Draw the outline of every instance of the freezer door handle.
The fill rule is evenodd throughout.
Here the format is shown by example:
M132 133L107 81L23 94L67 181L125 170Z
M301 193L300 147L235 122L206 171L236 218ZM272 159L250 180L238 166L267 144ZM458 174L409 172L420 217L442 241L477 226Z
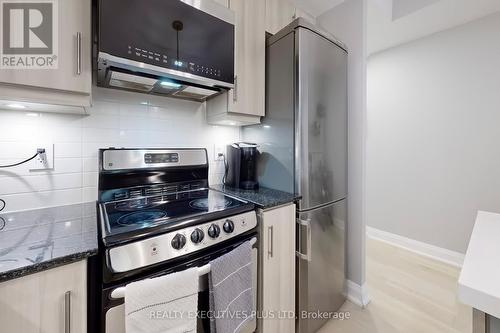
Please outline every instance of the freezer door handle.
M299 227L298 238L299 236L298 243L298 251L296 251L296 255L301 259L309 262L312 260L311 255L311 219L305 219L307 220L300 219L296 219L297 223ZM306 227L306 248L307 252L305 254L301 252L302 250L302 231L303 227Z

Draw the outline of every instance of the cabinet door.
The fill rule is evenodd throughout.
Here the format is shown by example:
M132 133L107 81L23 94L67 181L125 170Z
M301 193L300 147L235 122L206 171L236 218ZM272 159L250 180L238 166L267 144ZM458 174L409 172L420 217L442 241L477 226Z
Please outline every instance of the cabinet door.
M261 329L261 333L290 333L295 331L295 319L288 316L295 311L295 205L292 204L287 206L263 212L261 224L261 273L262 277L261 282L261 299L262 311L267 315L272 314L276 318L267 318L260 321Z
M91 0L60 0L56 2L58 6L58 69L38 69L34 70L26 69L17 69L1 70L0 82L67 91L78 93L91 94ZM78 54L78 36L81 36L81 47ZM80 61L81 70L78 69L78 57Z
M228 8L229 8L229 0L213 0L216 2Z
M86 261L67 265L43 272L4 282L0 284L0 320L2 333L66 333L64 326L70 324L70 333L86 333Z
M230 0L230 7L235 13L236 18L235 31L235 89L231 90L229 98L229 111L242 114L261 116L265 116L265 17L266 7L265 0Z
M296 10L293 4L288 0L266 0L266 29L268 33L275 34L287 25L292 22L295 17L295 12Z

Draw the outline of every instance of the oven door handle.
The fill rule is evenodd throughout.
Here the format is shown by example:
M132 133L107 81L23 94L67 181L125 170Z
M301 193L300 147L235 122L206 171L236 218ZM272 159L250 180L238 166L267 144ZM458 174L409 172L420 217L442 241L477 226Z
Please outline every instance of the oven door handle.
M111 292L110 297L112 299L120 299L125 297L125 293L126 287L120 287L115 289ZM198 274L200 277L205 275L209 273L211 269L211 268L210 264L208 264L198 268ZM257 237L256 239L255 237L250 240L250 244L253 246L257 241Z

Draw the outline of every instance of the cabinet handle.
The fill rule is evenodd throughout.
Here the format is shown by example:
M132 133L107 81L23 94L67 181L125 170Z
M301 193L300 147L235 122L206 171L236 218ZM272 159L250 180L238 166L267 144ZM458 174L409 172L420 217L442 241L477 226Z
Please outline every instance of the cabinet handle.
M82 34L83 33L79 32L77 34L77 75L81 75L82 71Z
M269 226L268 229L268 257L271 258L273 257L273 247L274 243L273 238L274 235L273 226Z
M65 304L64 302L65 310L64 329L64 333L71 333L71 291L67 291L65 294Z
M297 219L297 224L299 225L298 240L298 249L296 252L297 257L298 257L303 260L305 260L309 262L312 261L311 254L311 228L310 219L305 220L299 219ZM307 252L308 253L304 254L301 252L302 238L302 227L306 227L307 231L307 235L306 244Z
M234 78L233 99L233 102L237 102L238 98L238 78L236 75Z

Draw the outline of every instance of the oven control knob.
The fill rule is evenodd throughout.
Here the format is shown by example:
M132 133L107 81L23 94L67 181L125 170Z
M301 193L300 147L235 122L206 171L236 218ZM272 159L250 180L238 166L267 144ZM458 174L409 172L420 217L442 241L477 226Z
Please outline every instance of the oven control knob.
M232 233L234 230L234 223L230 220L226 220L223 226L224 231L227 233Z
M208 234L210 237L215 239L216 238L220 235L220 227L218 225L214 224L213 224L209 227L208 232Z
M174 249L179 250L183 248L185 246L186 242L186 238L184 235L180 234L176 234L173 239L172 238L171 244Z
M201 229L197 228L192 232L190 237L192 242L196 244L197 244L203 241L204 237L204 233Z

